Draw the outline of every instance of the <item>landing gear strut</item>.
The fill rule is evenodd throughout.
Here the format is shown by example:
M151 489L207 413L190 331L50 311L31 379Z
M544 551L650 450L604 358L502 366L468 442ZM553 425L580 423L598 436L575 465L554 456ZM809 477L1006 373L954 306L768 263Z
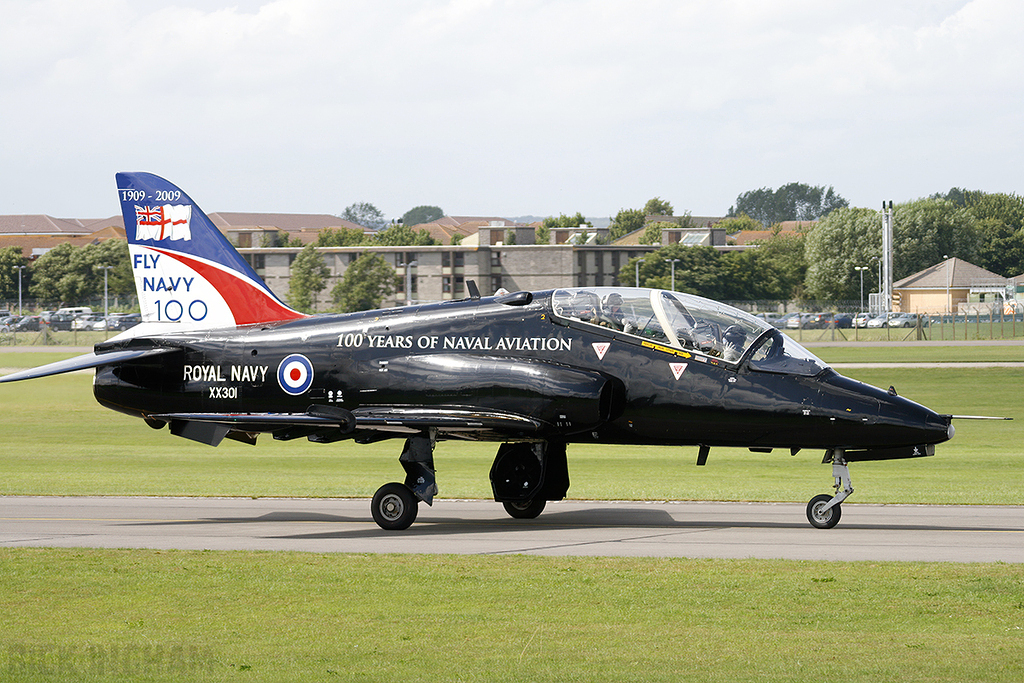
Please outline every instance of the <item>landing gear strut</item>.
M831 449L825 453L824 462L832 462L835 481L834 487L836 492L834 496L823 494L816 496L809 501L806 509L807 517L812 526L822 529L833 528L839 522L841 515L841 504L854 490L852 485L848 466L843 449Z
M495 500L502 503L505 510L511 517L518 519L533 519L540 515L549 500L560 500L565 497L569 484L565 443L540 442L536 443L505 443L500 446L490 472L490 478Z
M433 455L436 438L436 429L431 428L427 433L407 439L399 460L406 472L405 483L394 482L383 485L375 494L371 503L371 513L374 520L383 530L405 530L415 521L418 511L418 504L421 500L431 506L433 499L437 492Z

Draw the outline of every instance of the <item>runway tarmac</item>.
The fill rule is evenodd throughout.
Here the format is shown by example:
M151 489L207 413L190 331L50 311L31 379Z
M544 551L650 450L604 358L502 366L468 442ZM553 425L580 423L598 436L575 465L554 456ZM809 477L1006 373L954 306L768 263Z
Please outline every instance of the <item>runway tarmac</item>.
M0 547L66 547L249 550L366 553L524 554L555 556L636 556L710 558L770 558L859 561L1024 562L1024 506L932 506L843 504L841 523L832 530L817 530L807 523L803 503L644 502L552 502L535 521L508 518L501 506L491 501L437 500L432 508L421 504L417 522L407 531L385 532L370 519L368 499L37 497L0 497Z

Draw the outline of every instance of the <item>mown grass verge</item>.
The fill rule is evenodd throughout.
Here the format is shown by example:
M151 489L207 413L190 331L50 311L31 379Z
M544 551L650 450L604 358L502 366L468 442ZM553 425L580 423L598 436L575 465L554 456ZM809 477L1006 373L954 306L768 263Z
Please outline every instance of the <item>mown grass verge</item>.
M11 681L57 680L446 681L881 681L1020 681L1024 672L1024 566L985 565L599 558L320 555L296 553L0 549L0 632L0 673Z

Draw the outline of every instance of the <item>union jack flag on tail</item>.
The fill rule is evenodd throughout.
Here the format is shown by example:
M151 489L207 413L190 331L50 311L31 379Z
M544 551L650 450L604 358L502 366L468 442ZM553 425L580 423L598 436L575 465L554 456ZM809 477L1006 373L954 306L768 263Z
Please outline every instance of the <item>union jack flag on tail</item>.
M173 205L168 204L159 206L135 206L136 220L136 240L191 240L191 231L190 224L192 207L188 205Z

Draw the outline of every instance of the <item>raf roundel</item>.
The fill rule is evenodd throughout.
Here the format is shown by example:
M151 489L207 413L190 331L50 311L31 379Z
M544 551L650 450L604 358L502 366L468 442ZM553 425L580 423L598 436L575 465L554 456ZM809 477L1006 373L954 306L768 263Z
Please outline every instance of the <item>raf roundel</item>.
M285 358L279 365L277 373L278 382L283 390L290 395L299 395L304 393L311 387L313 376L312 363L302 354L292 354Z

